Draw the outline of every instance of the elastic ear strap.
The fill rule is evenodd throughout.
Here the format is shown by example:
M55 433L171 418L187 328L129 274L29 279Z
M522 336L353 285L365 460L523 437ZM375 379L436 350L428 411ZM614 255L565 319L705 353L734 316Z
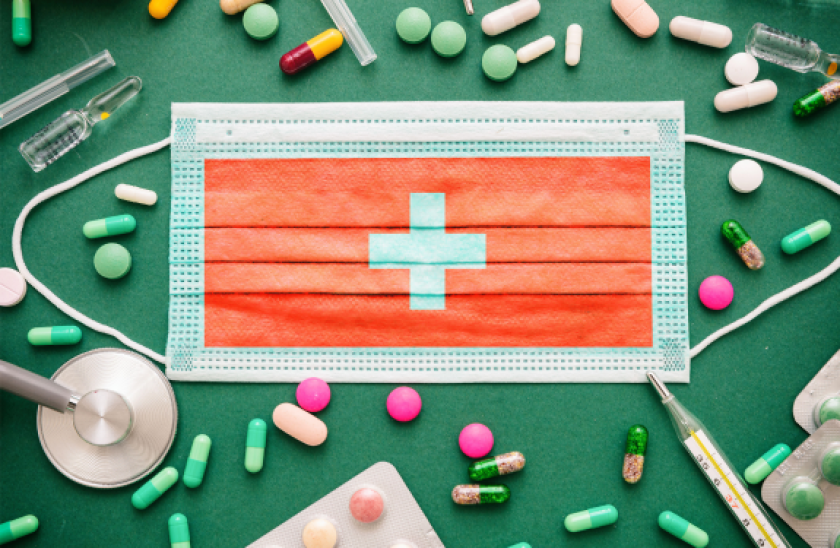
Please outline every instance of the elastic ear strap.
M82 314L67 304L59 298L29 272L24 261L21 245L22 233L27 216L36 206L49 199L78 185L103 172L142 156L150 154L171 144L172 138L168 137L163 140L153 144L130 151L92 168L73 178L41 192L26 204L15 223L12 238L12 250L17 269L30 285L63 312L78 322L96 331L115 337L126 346L162 364L167 364L167 358L133 341L117 330L97 322Z
M777 294L767 299L746 316L716 331L707 337L700 343L689 351L692 359L713 342L723 336L748 323L770 308L804 291L831 276L840 268L840 256L824 269ZM776 165L818 183L836 194L840 195L840 185L828 178L812 170L777 158L772 156L694 135L685 135L685 141L701 144L740 155L750 157Z

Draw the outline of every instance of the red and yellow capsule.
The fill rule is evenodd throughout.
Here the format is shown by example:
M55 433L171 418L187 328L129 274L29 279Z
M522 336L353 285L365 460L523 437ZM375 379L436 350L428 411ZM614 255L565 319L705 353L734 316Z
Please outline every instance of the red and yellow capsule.
M337 29L329 29L288 52L281 57L280 63L280 67L283 72L287 74L294 74L307 67L317 62L339 48L343 42L343 36Z

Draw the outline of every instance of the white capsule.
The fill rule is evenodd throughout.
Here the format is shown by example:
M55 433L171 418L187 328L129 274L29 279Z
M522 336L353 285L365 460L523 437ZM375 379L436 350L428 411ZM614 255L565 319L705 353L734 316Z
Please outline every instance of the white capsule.
M494 36L511 29L523 23L532 19L538 15L540 11L540 5L539 0L518 0L520 1L505 6L486 15L482 20L481 26L483 31L490 36Z
M675 37L705 45L718 48L725 48L732 42L732 31L726 26L714 23L681 16L677 16L671 22L669 26L671 32Z
M754 81L759 72L759 65L756 59L752 55L742 52L732 56L727 62L725 66L725 77L732 85L740 86L748 84Z
M582 27L577 24L572 24L567 28L565 59L566 64L570 66L575 66L579 63L580 59L582 40Z
M729 112L741 109L760 105L774 100L777 94L777 87L775 83L770 80L764 80L757 82L723 91L717 94L714 100L714 104L717 110L721 112Z
M115 189L115 194L118 199L150 206L155 204L157 200L157 195L154 191L126 184L119 184Z
M524 64L529 62L537 58L554 49L555 45L555 40L552 36L547 35L517 50L516 55L518 62Z

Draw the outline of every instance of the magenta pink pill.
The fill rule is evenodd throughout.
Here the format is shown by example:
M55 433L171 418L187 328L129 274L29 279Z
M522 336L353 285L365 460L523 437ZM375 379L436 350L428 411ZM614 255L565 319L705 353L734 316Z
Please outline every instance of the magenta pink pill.
M491 452L494 443L494 439L492 433L489 428L482 424L474 423L464 427L459 436L459 446L463 453L472 458L480 458L485 456Z
M381 495L375 490L371 488L362 488L355 492L350 499L349 507L351 515L357 520L363 523L370 523L377 520L382 514L384 507L384 502Z
M398 387L391 392L387 399L387 409L390 416L396 420L402 422L407 422L416 418L419 414L422 408L422 401L418 393L413 389L409 387Z
M313 377L305 380L300 383L296 391L296 398L300 407L306 411L314 413L322 410L329 404L331 396L330 388L326 382L318 378Z
M734 290L732 284L725 278L717 275L706 278L701 284L698 291L699 297L702 303L707 307L713 310L721 310L725 308L732 302L734 295Z

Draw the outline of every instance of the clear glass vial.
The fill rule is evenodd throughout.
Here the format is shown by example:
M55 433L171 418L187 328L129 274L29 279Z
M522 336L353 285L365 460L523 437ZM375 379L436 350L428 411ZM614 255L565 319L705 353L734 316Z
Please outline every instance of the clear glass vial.
M823 52L815 42L768 26L762 23L756 23L749 32L746 41L746 51L755 57L802 73L813 72L820 72L833 79L839 79L840 55L834 55Z

